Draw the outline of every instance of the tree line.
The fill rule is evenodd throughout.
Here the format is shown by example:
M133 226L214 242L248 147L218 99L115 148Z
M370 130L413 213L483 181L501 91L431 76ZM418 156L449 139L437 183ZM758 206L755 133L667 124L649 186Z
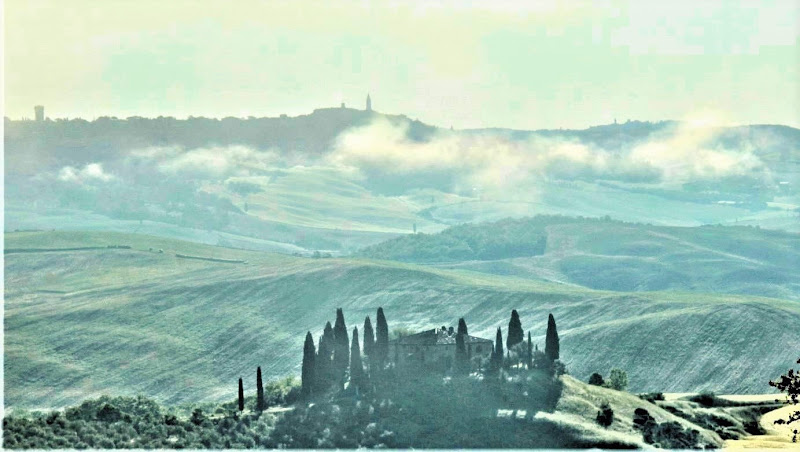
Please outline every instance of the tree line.
M340 391L345 390L357 396L374 388L374 380L385 376L388 368L392 368L397 364L389 361L389 330L383 308L377 309L375 330L369 316L365 318L363 326L363 341L359 341L359 329L354 327L349 337L342 308L337 308L334 326L327 322L316 347L312 333L308 330L304 341L301 377L302 396L307 399L333 390ZM512 310L508 328L508 336L504 347L501 327L497 331L496 341L493 346L487 374L496 374L502 369L517 367L546 370L552 374L560 375L566 372L565 366L560 360L560 346L555 318L549 314L544 351L533 345L529 331L527 335L527 342L517 310ZM473 367L468 345L469 337L467 324L463 317L459 319L455 340L455 353L452 371L458 375L468 375Z

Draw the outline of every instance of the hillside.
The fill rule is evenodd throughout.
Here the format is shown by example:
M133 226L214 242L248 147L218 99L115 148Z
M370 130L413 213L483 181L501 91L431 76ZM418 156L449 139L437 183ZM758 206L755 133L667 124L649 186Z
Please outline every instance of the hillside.
M594 289L621 291L675 290L716 293L733 293L792 299L800 299L800 277L794 269L800 267L800 235L747 227L667 227L615 221L608 219L584 219L554 216L537 217L452 227L436 234L406 235L364 248L358 255L371 258L433 264L443 268L461 269L578 285Z
M109 160L125 155L128 151L156 146L177 146L189 149L207 146L244 145L263 150L274 149L317 156L330 148L331 143L342 131L355 126L363 125L378 116L393 122L409 122L414 136L420 138L430 135L436 128L400 115L386 115L349 108L320 108L310 114L291 117L238 118L234 117L218 118L192 117L185 119L170 117L145 118L141 117L118 118L114 117L101 117L91 121L78 118L49 120L44 122L5 120L6 167L15 172L31 172L44 165L62 165L89 160Z
M269 118L99 118L95 120L5 121L5 230L100 230L158 235L209 244L277 252L311 254L316 251L346 254L414 230L432 234L454 225L537 215L608 216L626 221L670 226L747 225L798 232L800 131L789 127L762 125L695 130L685 123L670 121L654 123L634 121L579 130L512 131L503 129L453 130L425 124L407 117L346 108L322 108L302 116ZM707 153L730 164L726 170L700 171L705 165L688 157ZM683 160L668 150L689 140L690 151Z
M343 307L349 326L356 326L383 305L391 329L401 327L419 329L452 324L464 315L473 334L492 338L497 326L506 327L510 310L519 309L524 329L530 329L536 342L542 345L547 314L552 312L558 321L564 359L572 374L583 380L594 371L606 373L614 366L628 371L632 391L698 391L707 389L727 393L764 393L767 381L784 371L800 344L795 328L800 322L800 305L794 302L748 296L656 292L650 293L604 292L548 282L403 264L355 259L313 259L213 247L148 236L110 233L29 232L5 234L6 248L60 248L87 246L127 245L132 248L5 254L5 406L58 407L105 393L124 395L144 394L168 403L227 400L234 392L236 379L261 365L267 379L298 373L303 334L309 329L317 336L325 322L333 319L335 308ZM240 264L177 258L175 254L248 261Z

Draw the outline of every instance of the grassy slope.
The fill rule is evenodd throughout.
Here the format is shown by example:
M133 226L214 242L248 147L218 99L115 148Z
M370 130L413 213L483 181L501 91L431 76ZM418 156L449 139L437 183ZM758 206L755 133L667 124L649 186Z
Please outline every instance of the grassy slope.
M800 299L800 276L795 270L800 264L800 235L796 234L742 227L664 227L608 221L582 221L572 218L545 217L530 219L531 230L540 230L548 237L545 255L485 261L472 261L438 264L443 268L453 268L574 284L596 289L622 291L687 290L701 292L748 294L789 299ZM365 253L391 258L390 244L413 241L413 237L402 237L383 245L375 245ZM476 228L493 228L489 224L472 226Z
M143 393L169 403L229 399L235 392L236 378L243 376L250 391L255 367L261 365L267 378L298 373L304 331L310 330L317 336L326 320L333 320L335 307L343 307L350 327L358 325L379 306L385 307L390 328L452 325L464 315L472 333L491 338L497 326L506 327L510 309L519 309L524 327L541 346L548 312L555 314L562 339L562 356L573 374L583 379L595 370L606 373L614 366L628 370L633 391L671 391L764 392L766 381L782 372L800 344L795 328L800 322L800 306L795 302L750 297L665 293L627 294L587 290L572 286L469 272L448 271L405 264L349 259L309 259L212 247L152 237L109 233L6 233L6 248L78 246L118 244L132 245L133 249L7 255L5 263L5 402L7 406L61 406L103 393L124 394ZM247 260L248 264L227 264L177 259L174 253ZM147 251L149 247L165 249L164 255Z
M632 394L589 385L565 375L562 379L564 389L554 412L537 414L537 419L547 421L566 431L571 436L581 441L585 447L601 447L613 444L626 444L642 448L648 447L642 438L642 433L633 427L633 413L638 408L645 408L658 423L669 422L679 422L683 427L698 431L703 444L719 447L723 442L716 433L706 430ZM603 403L608 403L614 412L614 422L607 429L600 426L594 421Z

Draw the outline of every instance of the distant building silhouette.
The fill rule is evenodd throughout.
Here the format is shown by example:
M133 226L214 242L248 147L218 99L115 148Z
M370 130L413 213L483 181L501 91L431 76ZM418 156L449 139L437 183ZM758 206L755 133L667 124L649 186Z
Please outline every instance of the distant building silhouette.
M371 112L372 110L371 99L369 94L368 93L366 100L366 111Z
M35 106L34 105L35 116L35 120L38 121L44 121L44 106L39 105Z
M346 107L344 102L341 102L341 108L343 109L347 108Z

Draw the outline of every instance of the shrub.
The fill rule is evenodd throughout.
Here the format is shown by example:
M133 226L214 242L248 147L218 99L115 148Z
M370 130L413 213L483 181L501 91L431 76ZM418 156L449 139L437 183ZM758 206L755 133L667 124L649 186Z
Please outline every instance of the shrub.
M634 412L633 421L634 428L641 430L648 431L654 427L656 423L654 418L652 417L646 409L641 408L637 408Z
M640 398L647 401L651 403L653 403L656 401L664 401L665 399L664 395L661 391L656 393L650 393L640 394L639 397Z
M627 373L623 370L616 368L610 371L609 377L606 383L606 387L620 391L624 391L628 385L628 380Z
M662 448L673 449L692 449L697 448L697 444L699 439L699 432L695 430L685 429L677 422L672 421L664 423L656 424L645 436L645 440L652 444L659 444Z
M206 419L204 414L203 413L202 409L198 408L192 412L191 421L194 425L201 425L205 419Z
M590 377L588 381L589 385L601 386L605 385L604 384L604 380L601 374L597 373L593 373Z
M697 395L693 396L688 399L693 402L694 402L706 407L723 406L724 402L717 398L713 392L704 392Z
M115 422L119 421L122 417L120 410L114 406L106 403L98 410L96 415L97 419L103 422Z
M601 406L597 414L596 421L598 424L606 428L610 426L613 422L614 418L614 411L606 401Z

